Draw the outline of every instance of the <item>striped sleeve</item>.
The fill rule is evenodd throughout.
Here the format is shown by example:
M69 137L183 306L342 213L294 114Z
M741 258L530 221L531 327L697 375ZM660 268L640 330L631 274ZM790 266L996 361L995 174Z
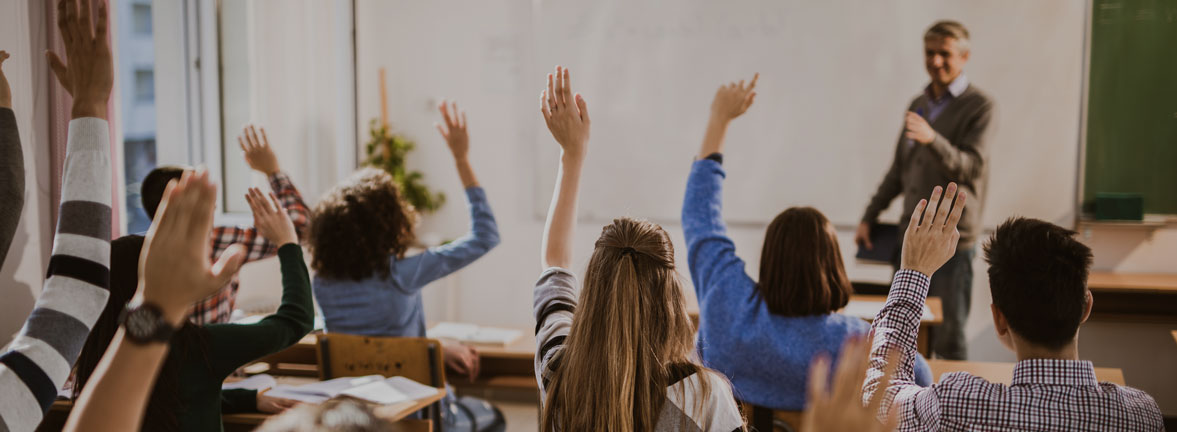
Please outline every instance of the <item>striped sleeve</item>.
M536 341L535 370L537 381L540 385L541 401L546 398L546 392L550 371L558 369L557 363L553 360L562 348L571 328L573 317L577 303L576 277L568 270L557 267L552 267L543 272L536 284L534 292L534 312L537 323L536 332Z
M103 310L108 297L111 221L111 169L108 122L97 118L82 118L70 121L57 229L45 284L32 312L19 333L0 358L0 431L33 431L65 382L91 328Z

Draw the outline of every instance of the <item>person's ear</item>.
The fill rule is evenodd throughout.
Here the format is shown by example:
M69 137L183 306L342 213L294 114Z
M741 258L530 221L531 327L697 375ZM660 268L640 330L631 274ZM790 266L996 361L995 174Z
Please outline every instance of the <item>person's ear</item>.
M967 62L969 59L969 55L970 57L971 50L966 50L961 53L961 57L964 62Z
M1009 330L1008 322L999 309L992 303L990 307L996 333L999 337L1003 338L1008 336Z
M1086 322L1090 316L1093 306L1093 296L1089 290L1085 292L1085 307L1082 319L1081 320L1081 324Z

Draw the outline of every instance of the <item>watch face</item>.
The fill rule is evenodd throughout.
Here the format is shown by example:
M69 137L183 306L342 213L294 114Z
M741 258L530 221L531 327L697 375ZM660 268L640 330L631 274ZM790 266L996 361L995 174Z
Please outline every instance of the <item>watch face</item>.
M125 324L128 331L139 338L146 338L155 333L158 322L158 317L153 314L151 310L144 308L135 308L130 311L127 317Z

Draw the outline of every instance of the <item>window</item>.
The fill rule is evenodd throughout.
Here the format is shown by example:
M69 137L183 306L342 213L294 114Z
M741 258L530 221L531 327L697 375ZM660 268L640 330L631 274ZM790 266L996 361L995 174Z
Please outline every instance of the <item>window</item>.
M150 36L152 32L152 16L150 4L132 4L131 9L132 17L131 21L133 30L136 34Z
M135 71L135 85L134 90L135 100L141 103L154 103L154 71L151 69L139 69Z
M122 137L123 174L122 181L124 216L128 233L142 233L151 225L140 199L140 182L157 164L157 139L154 68L155 60L150 5L128 2L111 2L114 8L112 12L123 18L122 22L127 23L126 29L115 27L115 33L118 55L116 56L118 77L121 89L119 93L121 113L117 116Z

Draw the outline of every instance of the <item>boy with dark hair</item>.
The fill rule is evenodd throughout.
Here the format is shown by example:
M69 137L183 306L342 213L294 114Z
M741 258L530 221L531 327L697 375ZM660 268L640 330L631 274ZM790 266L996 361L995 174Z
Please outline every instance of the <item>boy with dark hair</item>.
M288 176L280 170L277 158L269 144L264 128L261 128L260 137L253 125L246 127L238 138L239 144L250 167L267 175L271 187L294 224L299 238L303 238L310 219L310 211ZM210 260L214 263L231 245L240 244L246 246L245 263L273 256L277 253L277 246L260 235L254 227L214 226L210 238L212 245ZM190 321L197 325L229 322L234 305L239 283L235 275L229 284L212 296L195 303ZM160 166L151 171L142 181L141 196L144 208L150 218L154 219L154 215L168 182L174 179L178 180L190 168L178 166ZM115 248L119 247L123 241L132 235L115 240Z
M1074 232L1037 219L1011 218L999 226L984 248L989 268L994 323L999 339L1017 354L1011 385L992 383L963 371L948 374L931 387L921 388L913 383L913 362L920 310L927 294L931 275L950 258L960 235L955 228L965 201L963 190L958 198L956 184L950 184L941 203L941 189L937 186L926 206L924 201L917 205L904 239L901 270L896 274L887 302L872 324L875 337L864 392L865 401L879 388L887 358L899 351L903 359L887 393L884 410L896 402L901 431L944 430L1054 430L1155 431L1164 429L1157 402L1140 390L1097 381L1092 362L1079 360L1077 348L1078 328L1091 312L1092 299L1086 283L1093 256L1089 248L1073 238ZM950 218L947 210L956 200Z

